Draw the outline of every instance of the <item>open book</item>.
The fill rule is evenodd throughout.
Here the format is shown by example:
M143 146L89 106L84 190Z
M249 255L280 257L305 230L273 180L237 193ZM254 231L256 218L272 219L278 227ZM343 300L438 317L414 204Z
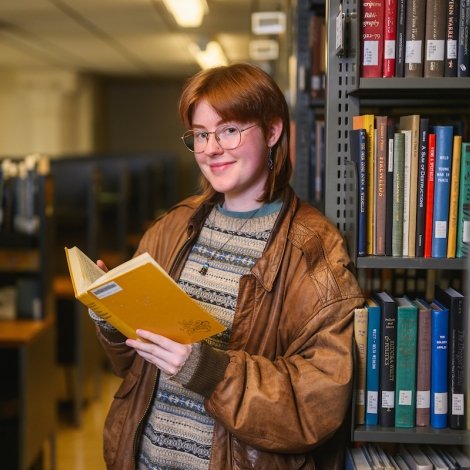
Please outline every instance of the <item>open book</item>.
M195 301L182 290L177 284L158 264L148 253L144 253L106 272L101 269L77 247L65 249L70 274L76 298L113 326L127 337L137 339L136 329L144 329L161 335L181 343L193 343L223 331L224 327Z

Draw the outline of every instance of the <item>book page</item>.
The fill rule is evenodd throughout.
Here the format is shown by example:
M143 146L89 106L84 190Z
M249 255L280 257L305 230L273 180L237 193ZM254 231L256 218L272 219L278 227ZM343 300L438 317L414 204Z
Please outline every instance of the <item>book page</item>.
M72 276L72 280L76 291L79 293L84 292L90 284L106 273L100 268L87 256L80 250L76 247L69 249L66 248L68 260L70 264L70 271Z

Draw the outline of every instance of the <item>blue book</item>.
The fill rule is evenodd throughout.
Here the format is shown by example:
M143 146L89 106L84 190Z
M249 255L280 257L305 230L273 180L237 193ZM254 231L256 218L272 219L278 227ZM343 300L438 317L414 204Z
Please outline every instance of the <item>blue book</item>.
M417 341L418 323L418 314L417 307L406 297L396 298L397 304L397 337L396 360L396 388L395 427L403 427L410 428L415 426L416 388Z
M365 425L378 425L378 402L380 371L380 332L381 316L380 307L373 299L368 299L366 305L368 313L367 348L366 381L366 406Z
M432 241L432 251L431 256L438 258L447 257L447 244L449 209L452 155L453 137L453 126L435 126L433 129L436 136L435 173L434 184L434 195L433 218Z
M430 423L432 428L447 428L448 399L448 384L447 380L448 360L448 309L435 300L431 304L431 402Z
M350 148L350 155L351 161L355 163L357 176L357 196L358 200L357 209L357 256L366 256L366 235L367 227L366 223L367 207L367 191L366 178L367 138L366 131L362 129L349 130Z

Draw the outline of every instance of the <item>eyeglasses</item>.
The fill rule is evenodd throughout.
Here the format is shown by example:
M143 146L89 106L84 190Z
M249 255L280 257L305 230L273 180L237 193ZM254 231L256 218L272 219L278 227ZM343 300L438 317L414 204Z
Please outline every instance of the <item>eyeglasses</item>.
M210 134L214 134L216 141L221 148L225 150L231 150L236 148L240 145L242 132L254 127L258 124L254 124L241 130L233 125L225 125L218 128L215 131L211 132L203 130L190 130L184 133L181 138L188 150L194 153L199 153L204 151L209 141Z

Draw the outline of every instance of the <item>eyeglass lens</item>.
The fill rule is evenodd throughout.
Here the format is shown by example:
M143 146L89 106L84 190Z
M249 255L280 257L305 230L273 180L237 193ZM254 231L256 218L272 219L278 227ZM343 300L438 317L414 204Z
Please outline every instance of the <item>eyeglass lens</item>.
M211 134L214 134L216 141L220 147L226 150L234 149L240 144L241 138L241 132L236 126L225 126L212 132L200 130L192 130L185 133L182 138L184 143L189 150L197 153L205 150Z

